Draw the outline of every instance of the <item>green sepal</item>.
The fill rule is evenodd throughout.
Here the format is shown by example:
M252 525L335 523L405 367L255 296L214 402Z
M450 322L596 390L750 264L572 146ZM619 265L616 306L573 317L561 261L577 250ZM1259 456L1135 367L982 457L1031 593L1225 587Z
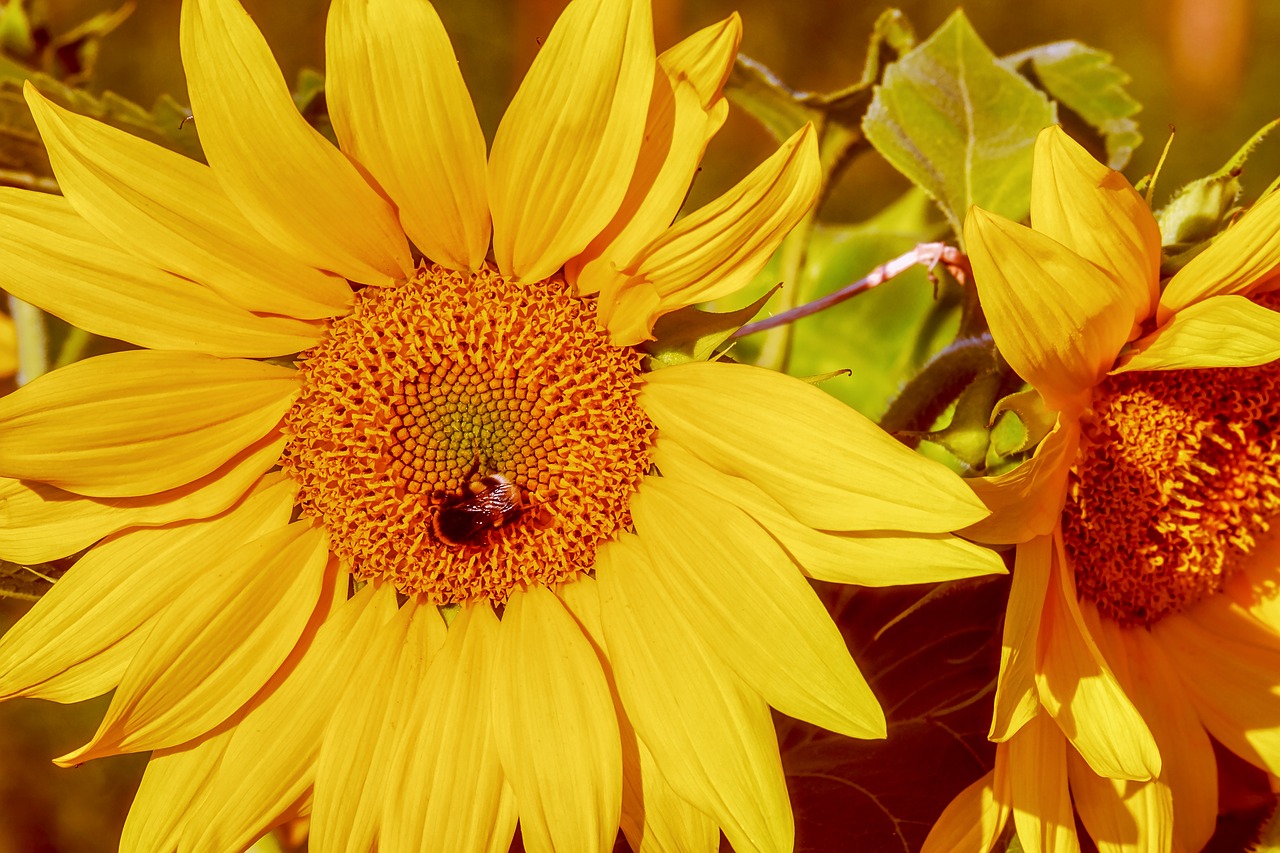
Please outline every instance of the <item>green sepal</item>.
M28 79L43 95L56 103L77 113L91 117L199 161L204 160L194 123L189 121L190 112L169 96L161 96L150 111L111 92L98 96L65 84L45 74L25 72L17 77L6 77L0 68L0 169L37 178L51 179L53 174L41 140L22 93L23 82Z
M1034 140L1039 131L1057 120L1055 104L1020 75L1001 64L976 33L962 11L956 11L932 36L887 68L862 123L866 137L888 162L936 201L958 238L962 239L962 222L973 204L1016 221L1024 219L1029 209L1028 195Z
M913 29L903 13L896 9L886 9L877 19L870 39L862 76L857 83L835 92L823 94L800 91L787 86L767 67L745 56L739 57L725 86L725 93L730 100L756 119L779 140L788 138L808 121L822 126L829 116L855 130L870 99L871 89L892 57L900 56L914 47L916 40Z
M1053 428L1057 421L1057 413L1045 408L1041 394L1034 389L1026 389L1003 397L996 404L990 417L993 450L1001 456L1012 456L1035 448Z
M1239 178L1248 157L1270 132L1280 125L1278 118L1261 128L1216 172L1185 185L1175 193L1172 199L1155 214L1159 226L1164 250L1161 268L1161 277L1173 275L1209 245L1239 210L1238 203L1242 190Z
M1131 80L1129 75L1112 64L1112 55L1070 39L1029 49L1002 59L1002 63L1014 71L1026 66L1040 86L1061 105L1077 115L1101 136L1106 148L1108 167L1118 170L1123 169L1143 140L1134 117L1142 107L1124 88Z
M991 445L990 414L1004 379L997 371L991 371L979 375L962 390L956 401L950 422L944 427L926 433L922 438L945 448L970 471L981 472L985 470L988 455Z
M656 369L696 361L705 361L740 328L756 316L781 285L775 285L749 305L733 311L718 313L703 311L691 306L677 310L662 316L655 322L654 331L655 339L644 344L643 349L650 354L650 367Z

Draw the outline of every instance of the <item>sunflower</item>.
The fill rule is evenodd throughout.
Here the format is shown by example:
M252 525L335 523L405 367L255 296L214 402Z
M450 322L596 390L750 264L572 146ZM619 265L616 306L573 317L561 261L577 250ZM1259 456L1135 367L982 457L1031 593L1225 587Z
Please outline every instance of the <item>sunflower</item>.
M697 361L652 371L642 349L658 316L741 289L815 201L820 181L814 130L806 126L725 196L671 224L727 105L721 94L740 38L736 15L655 56L647 1L573 0L543 44L488 151L449 41L432 6L420 0L334 0L327 23L328 102L340 150L301 119L266 43L236 0L185 0L180 31L190 99L209 166L188 160L26 93L66 198L4 190L0 285L74 324L142 347L74 363L36 380L0 404L0 557L31 563L89 550L0 643L0 694L71 702L115 690L98 733L59 764L148 749L152 756L124 830L123 850L240 850L279 822L310 814L313 850L506 850L518 821L528 850L610 850L620 825L637 850L715 850L721 829L738 851L791 849L794 828L769 707L855 737L884 737L883 713L805 577L882 586L999 572L991 552L950 534L988 514L958 476L912 453L810 384L752 366Z
M1280 542L1273 533L1280 499L1280 320L1273 291L1280 285L1280 192L1267 195L1165 283L1160 280L1161 234L1148 206L1121 175L1099 164L1059 128L1048 128L1036 140L1031 229L974 208L965 228L976 285L998 348L1056 417L1053 429L1026 464L1005 475L972 481L994 515L971 530L979 540L1018 543L990 738L998 742L996 768L953 801L926 842L926 850L989 850L1011 813L1018 836L1029 849L1078 849L1075 813L1100 850L1200 850L1214 831L1217 808L1216 768L1211 738L1270 774L1280 774Z

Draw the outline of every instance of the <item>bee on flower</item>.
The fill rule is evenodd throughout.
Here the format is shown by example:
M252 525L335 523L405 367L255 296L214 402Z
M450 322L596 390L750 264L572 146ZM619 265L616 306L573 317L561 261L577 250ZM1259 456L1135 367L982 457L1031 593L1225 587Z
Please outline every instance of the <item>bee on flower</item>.
M755 366L699 361L653 370L641 347L662 315L741 290L818 198L821 173L813 127L804 127L725 195L676 220L707 143L727 115L722 91L741 37L736 15L656 54L648 0L572 0L545 41L488 147L446 32L426 0L333 0L327 24L327 102L340 147L334 147L300 117L267 44L237 0L183 0L180 46L206 166L54 105L29 84L25 92L65 198L0 189L0 287L78 326L140 347L63 366L0 401L0 558L31 563L88 551L0 643L0 694L70 702L115 691L98 732L59 764L152 751L120 845L126 850L241 850L278 823L309 814L312 850L506 850L518 825L529 850L609 851L620 827L636 849L717 850L721 831L739 851L790 851L795 831L769 708L857 738L884 737L885 716L806 577L868 585L935 581L1003 571L993 553L951 534L989 514L962 481L808 384ZM475 482L513 499L474 536L453 525Z

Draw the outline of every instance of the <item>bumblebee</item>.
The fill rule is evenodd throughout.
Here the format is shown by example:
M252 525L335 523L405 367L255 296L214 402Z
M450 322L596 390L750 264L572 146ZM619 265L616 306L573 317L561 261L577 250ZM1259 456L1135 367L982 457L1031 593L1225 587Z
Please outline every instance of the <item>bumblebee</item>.
M470 481L461 495L449 495L443 498L433 522L433 530L437 539L445 544L457 547L483 545L489 532L517 518L523 510L520 488L507 478L497 474Z

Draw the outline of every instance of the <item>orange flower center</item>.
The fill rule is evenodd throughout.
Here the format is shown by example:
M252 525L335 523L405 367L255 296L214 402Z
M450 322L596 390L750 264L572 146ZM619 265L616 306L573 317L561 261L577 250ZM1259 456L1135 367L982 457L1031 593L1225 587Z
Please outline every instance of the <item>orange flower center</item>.
M302 514L319 519L330 533L332 551L361 579L390 581L404 594L419 594L440 605L485 600L500 603L522 585L561 583L593 568L597 547L631 524L628 501L648 466L652 425L636 401L642 357L636 350L613 346L596 322L594 304L576 297L560 277L534 283L514 282L487 268L472 276L425 264L412 279L396 287L363 289L351 314L334 322L327 338L300 358L301 395L286 418L283 468L298 484Z
M1102 613L1124 625L1150 625L1217 592L1270 527L1280 506L1280 362L1263 367L1137 372L1110 377L1099 387L1071 475L1062 528L1081 596L1094 600Z

